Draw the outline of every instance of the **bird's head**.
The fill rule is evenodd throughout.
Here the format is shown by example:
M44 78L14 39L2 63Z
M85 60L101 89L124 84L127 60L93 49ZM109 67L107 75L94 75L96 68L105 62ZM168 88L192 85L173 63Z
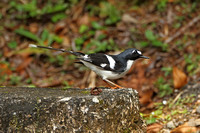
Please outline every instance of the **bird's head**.
M135 60L141 58L149 59L149 57L142 55L142 52L134 48L130 48L126 50L120 54L120 55L124 57L128 60Z

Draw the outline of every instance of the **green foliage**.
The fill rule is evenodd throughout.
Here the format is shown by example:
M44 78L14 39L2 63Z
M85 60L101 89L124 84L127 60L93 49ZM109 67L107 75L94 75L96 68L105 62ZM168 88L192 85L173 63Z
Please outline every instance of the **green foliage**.
M149 43L153 45L152 46L158 47L162 48L163 51L166 51L168 47L168 46L169 45L165 44L159 40L158 41L158 37L150 30L146 30L145 32L145 36L148 40L150 42L142 42L141 45L143 46L147 46Z
M31 0L30 2L26 3L20 3L15 0L11 0L9 4L10 4L10 8L11 7L9 11L10 13L15 12L16 12L16 17L19 19L25 19L32 18L41 19L46 16L46 15L51 14L51 19L53 22L57 22L57 21L66 17L66 14L63 12L67 9L68 5L69 4L64 3L64 0L62 0L55 2L50 1L46 2L44 6L42 8L38 7L38 1L36 0Z
M148 125L152 124L156 122L157 118L152 115L150 115L150 118L149 116L147 120L146 118L146 124Z
M28 78L24 81L28 84L31 84L32 83L32 79L30 78Z
M177 29L181 27L181 23L177 22L173 24L173 27Z
M85 25L81 25L79 29L79 33L81 34L85 32L89 29L89 27Z
M7 82L8 76L9 75L1 74L0 77L0 83L1 87L3 85L5 85L6 80ZM2 70L0 68L0 74Z
M157 9L160 11L164 11L166 8L168 0L158 0L157 5Z
M84 37L79 37L75 39L75 42L77 50L81 50L81 48L85 40Z
M98 22L93 21L91 24L92 26L95 30L99 30L103 29L103 25L102 27Z
M164 67L160 69L165 72L164 75L164 76L168 76L171 72L172 74L172 67Z
M3 16L0 12L0 18L1 20Z
M119 10L117 10L117 8L115 6L108 2L101 2L100 5L101 9L100 7L100 17L106 18L105 23L105 24L109 25L114 24L120 20L121 18Z
M156 82L155 85L159 90L159 93L158 93L160 97L163 97L167 95L170 95L173 91L169 84L165 81L163 77L159 77Z
M63 90L67 90L67 89L72 87L72 85L71 87L67 81L64 81L63 83L64 85Z
M60 66L63 65L63 64L65 60L65 58L61 55L55 55L57 56L50 57L49 60L51 63L55 63Z
M12 49L15 49L17 46L17 42L16 41L12 41L8 43L8 47Z
M181 114L184 115L188 115L186 114L190 113L186 108L187 105L188 107L188 104L193 104L196 99L196 95L192 94L183 98L183 97L178 98L178 99L174 104L174 98L170 98L166 103L167 104L159 103L155 103L155 110L149 114L141 114L146 122L147 124L151 124L160 121L160 120L165 123L170 120L171 120L173 116L180 116ZM169 110L173 110L171 112L167 111Z
M157 39L157 38L151 30L146 30L145 32L145 36L149 41L153 41Z
M29 31L22 28L15 30L15 34L16 33L20 35L28 38L32 40L37 42L41 42L40 38L34 34Z
M19 76L12 75L11 77L10 75L10 81L9 81L11 85L18 85L20 82L22 78Z
M79 28L79 33L83 35L75 39L76 48L78 51L82 49L82 51L84 51L90 53L99 52L103 52L107 50L111 50L115 48L115 44L113 40L114 39L107 39L107 35L103 33L99 34L99 36L95 36L98 31L104 30L104 27L102 26L97 22L93 21L92 23L91 21L91 27L89 27L85 25L81 25ZM87 40L87 44L86 47L83 47L83 45ZM95 39L90 39L93 38ZM94 50L89 50L92 49Z
M49 33L49 31L45 29L42 33L41 36L41 38L27 30L23 29L25 28L20 28L16 30L15 29L15 33L16 33L22 36L32 40L35 41L41 45L43 45L44 41L48 40L46 41L48 41L48 45L51 45L54 41L58 43L62 43L62 39L54 34Z
M63 19L67 17L68 16L64 13L61 13L53 15L51 19L52 21L52 22L56 23L58 21Z
M96 50L95 48L94 52L107 51L105 50L112 48L110 47L109 46L107 41L102 41L102 42L98 40L92 39L90 43L87 45L90 47L94 45L95 47L96 45Z
M102 2L98 2L101 4L97 6L97 5L88 4L86 8L88 11L89 9L89 12L91 16L95 15L100 16L100 17L105 19L105 24L108 25L116 24L119 20L120 22L121 16L121 14L119 10L113 5L109 2L105 1L100 1Z
M97 40L101 41L102 40L106 38L107 36L104 34L100 34L97 38Z
M192 54L185 54L184 57L186 64L186 68L187 72L191 75L193 75L200 71L198 68L200 68L199 61L200 63L200 55L196 55L196 56Z
M90 53L99 52L104 52L108 50L113 50L116 46L113 40L114 39L104 40L103 41L96 39L92 39L90 43L87 45L87 49L92 49L94 50L87 50L89 54ZM95 47L95 49L91 48L94 47Z

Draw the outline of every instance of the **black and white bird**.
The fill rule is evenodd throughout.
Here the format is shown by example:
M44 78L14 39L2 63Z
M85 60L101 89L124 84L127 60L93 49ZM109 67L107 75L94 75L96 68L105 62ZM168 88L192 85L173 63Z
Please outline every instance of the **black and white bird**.
M30 44L29 47L42 48L60 51L69 53L75 55L80 62L93 71L98 75L110 86L109 84L113 84L111 85L115 86L110 88L124 88L110 81L109 79L118 79L124 76L130 69L135 60L142 58L147 59L149 59L150 58L143 55L142 56L142 52L134 48L131 48L127 49L123 52L117 55L111 55L100 53L89 54L85 54L80 52L69 51L62 49L58 49L51 47L40 46L32 44Z

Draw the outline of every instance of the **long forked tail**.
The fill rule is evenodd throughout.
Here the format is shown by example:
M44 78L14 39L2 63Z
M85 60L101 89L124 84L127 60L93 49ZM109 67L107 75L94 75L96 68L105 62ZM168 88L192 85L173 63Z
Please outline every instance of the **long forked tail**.
M70 51L62 49L52 48L54 47L49 47L41 46L33 44L29 44L29 47L37 48L41 48L53 50L64 52L72 54L77 56L84 55L83 53Z

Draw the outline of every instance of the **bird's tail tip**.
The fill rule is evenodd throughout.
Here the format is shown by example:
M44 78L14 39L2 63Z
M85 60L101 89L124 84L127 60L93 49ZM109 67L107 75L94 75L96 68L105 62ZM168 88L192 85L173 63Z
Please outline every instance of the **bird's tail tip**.
M35 47L36 49L37 45L33 44L29 44L29 47Z

